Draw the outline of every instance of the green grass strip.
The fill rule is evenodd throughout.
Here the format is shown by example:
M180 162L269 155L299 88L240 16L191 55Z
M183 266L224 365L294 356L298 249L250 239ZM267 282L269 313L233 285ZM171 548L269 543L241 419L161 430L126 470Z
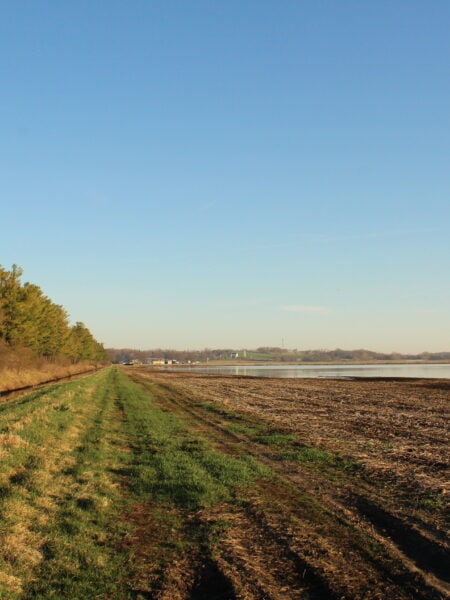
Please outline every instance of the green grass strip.
M116 374L119 400L126 416L126 427L130 437L133 441L134 460L130 481L134 493L144 497L149 495L161 502L178 507L192 510L230 499L238 488L246 487L257 479L268 475L268 470L250 457L234 457L215 451L204 441L198 438L188 430L188 423L164 411L153 403L150 394L120 374Z

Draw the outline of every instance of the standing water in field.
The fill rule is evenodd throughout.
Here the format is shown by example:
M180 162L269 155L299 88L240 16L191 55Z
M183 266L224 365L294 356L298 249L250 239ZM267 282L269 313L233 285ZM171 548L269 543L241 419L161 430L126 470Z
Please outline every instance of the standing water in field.
M450 379L450 364L397 364L357 365L352 365L279 365L225 366L191 367L177 367L176 370L182 370L215 374L285 378L326 378L385 377L428 378L439 378Z

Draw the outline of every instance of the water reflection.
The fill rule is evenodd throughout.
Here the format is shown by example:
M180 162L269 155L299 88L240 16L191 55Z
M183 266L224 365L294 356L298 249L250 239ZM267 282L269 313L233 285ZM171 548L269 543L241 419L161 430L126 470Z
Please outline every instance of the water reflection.
M269 366L265 365L249 366L219 366L197 367L177 367L176 370L200 372L214 374L284 378L342 378L365 377L399 377L422 378L439 378L450 379L450 364L397 364L393 365L285 365L279 365Z

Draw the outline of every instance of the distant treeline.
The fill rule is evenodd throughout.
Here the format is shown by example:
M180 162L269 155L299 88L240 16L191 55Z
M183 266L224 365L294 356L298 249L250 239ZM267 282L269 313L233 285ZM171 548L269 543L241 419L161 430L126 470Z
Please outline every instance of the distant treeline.
M21 353L25 356L33 356L53 361L61 359L74 363L85 360L98 361L108 360L108 356L102 345L96 341L84 324L78 321L74 326L69 325L68 315L63 307L52 302L36 284L21 283L22 269L14 265L9 272L0 265L0 362L6 363L10 354Z
M336 349L332 350L289 350L277 347L261 347L252 350L244 349L216 349L190 350L181 351L177 350L160 348L148 350L124 349L108 349L108 354L113 362L127 362L133 360L145 362L151 359L162 358L173 359L181 362L215 360L238 360L288 362L343 362L350 361L355 362L420 360L445 361L450 360L450 352L429 353L425 352L419 354L383 353L375 352L363 349L351 350Z

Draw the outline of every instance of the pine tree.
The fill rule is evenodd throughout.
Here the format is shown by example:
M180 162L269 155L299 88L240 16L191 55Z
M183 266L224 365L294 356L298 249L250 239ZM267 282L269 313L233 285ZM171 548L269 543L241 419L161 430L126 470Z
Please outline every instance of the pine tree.
M98 361L107 360L106 352L101 344L97 342L83 323L77 323L70 328L67 311L61 306L54 303L47 297L37 285L29 283L21 284L22 269L13 264L12 270L8 271L0 266L0 341L9 348L23 347L28 348L37 356L53 359L59 356L65 356L74 362L81 360L93 360Z

